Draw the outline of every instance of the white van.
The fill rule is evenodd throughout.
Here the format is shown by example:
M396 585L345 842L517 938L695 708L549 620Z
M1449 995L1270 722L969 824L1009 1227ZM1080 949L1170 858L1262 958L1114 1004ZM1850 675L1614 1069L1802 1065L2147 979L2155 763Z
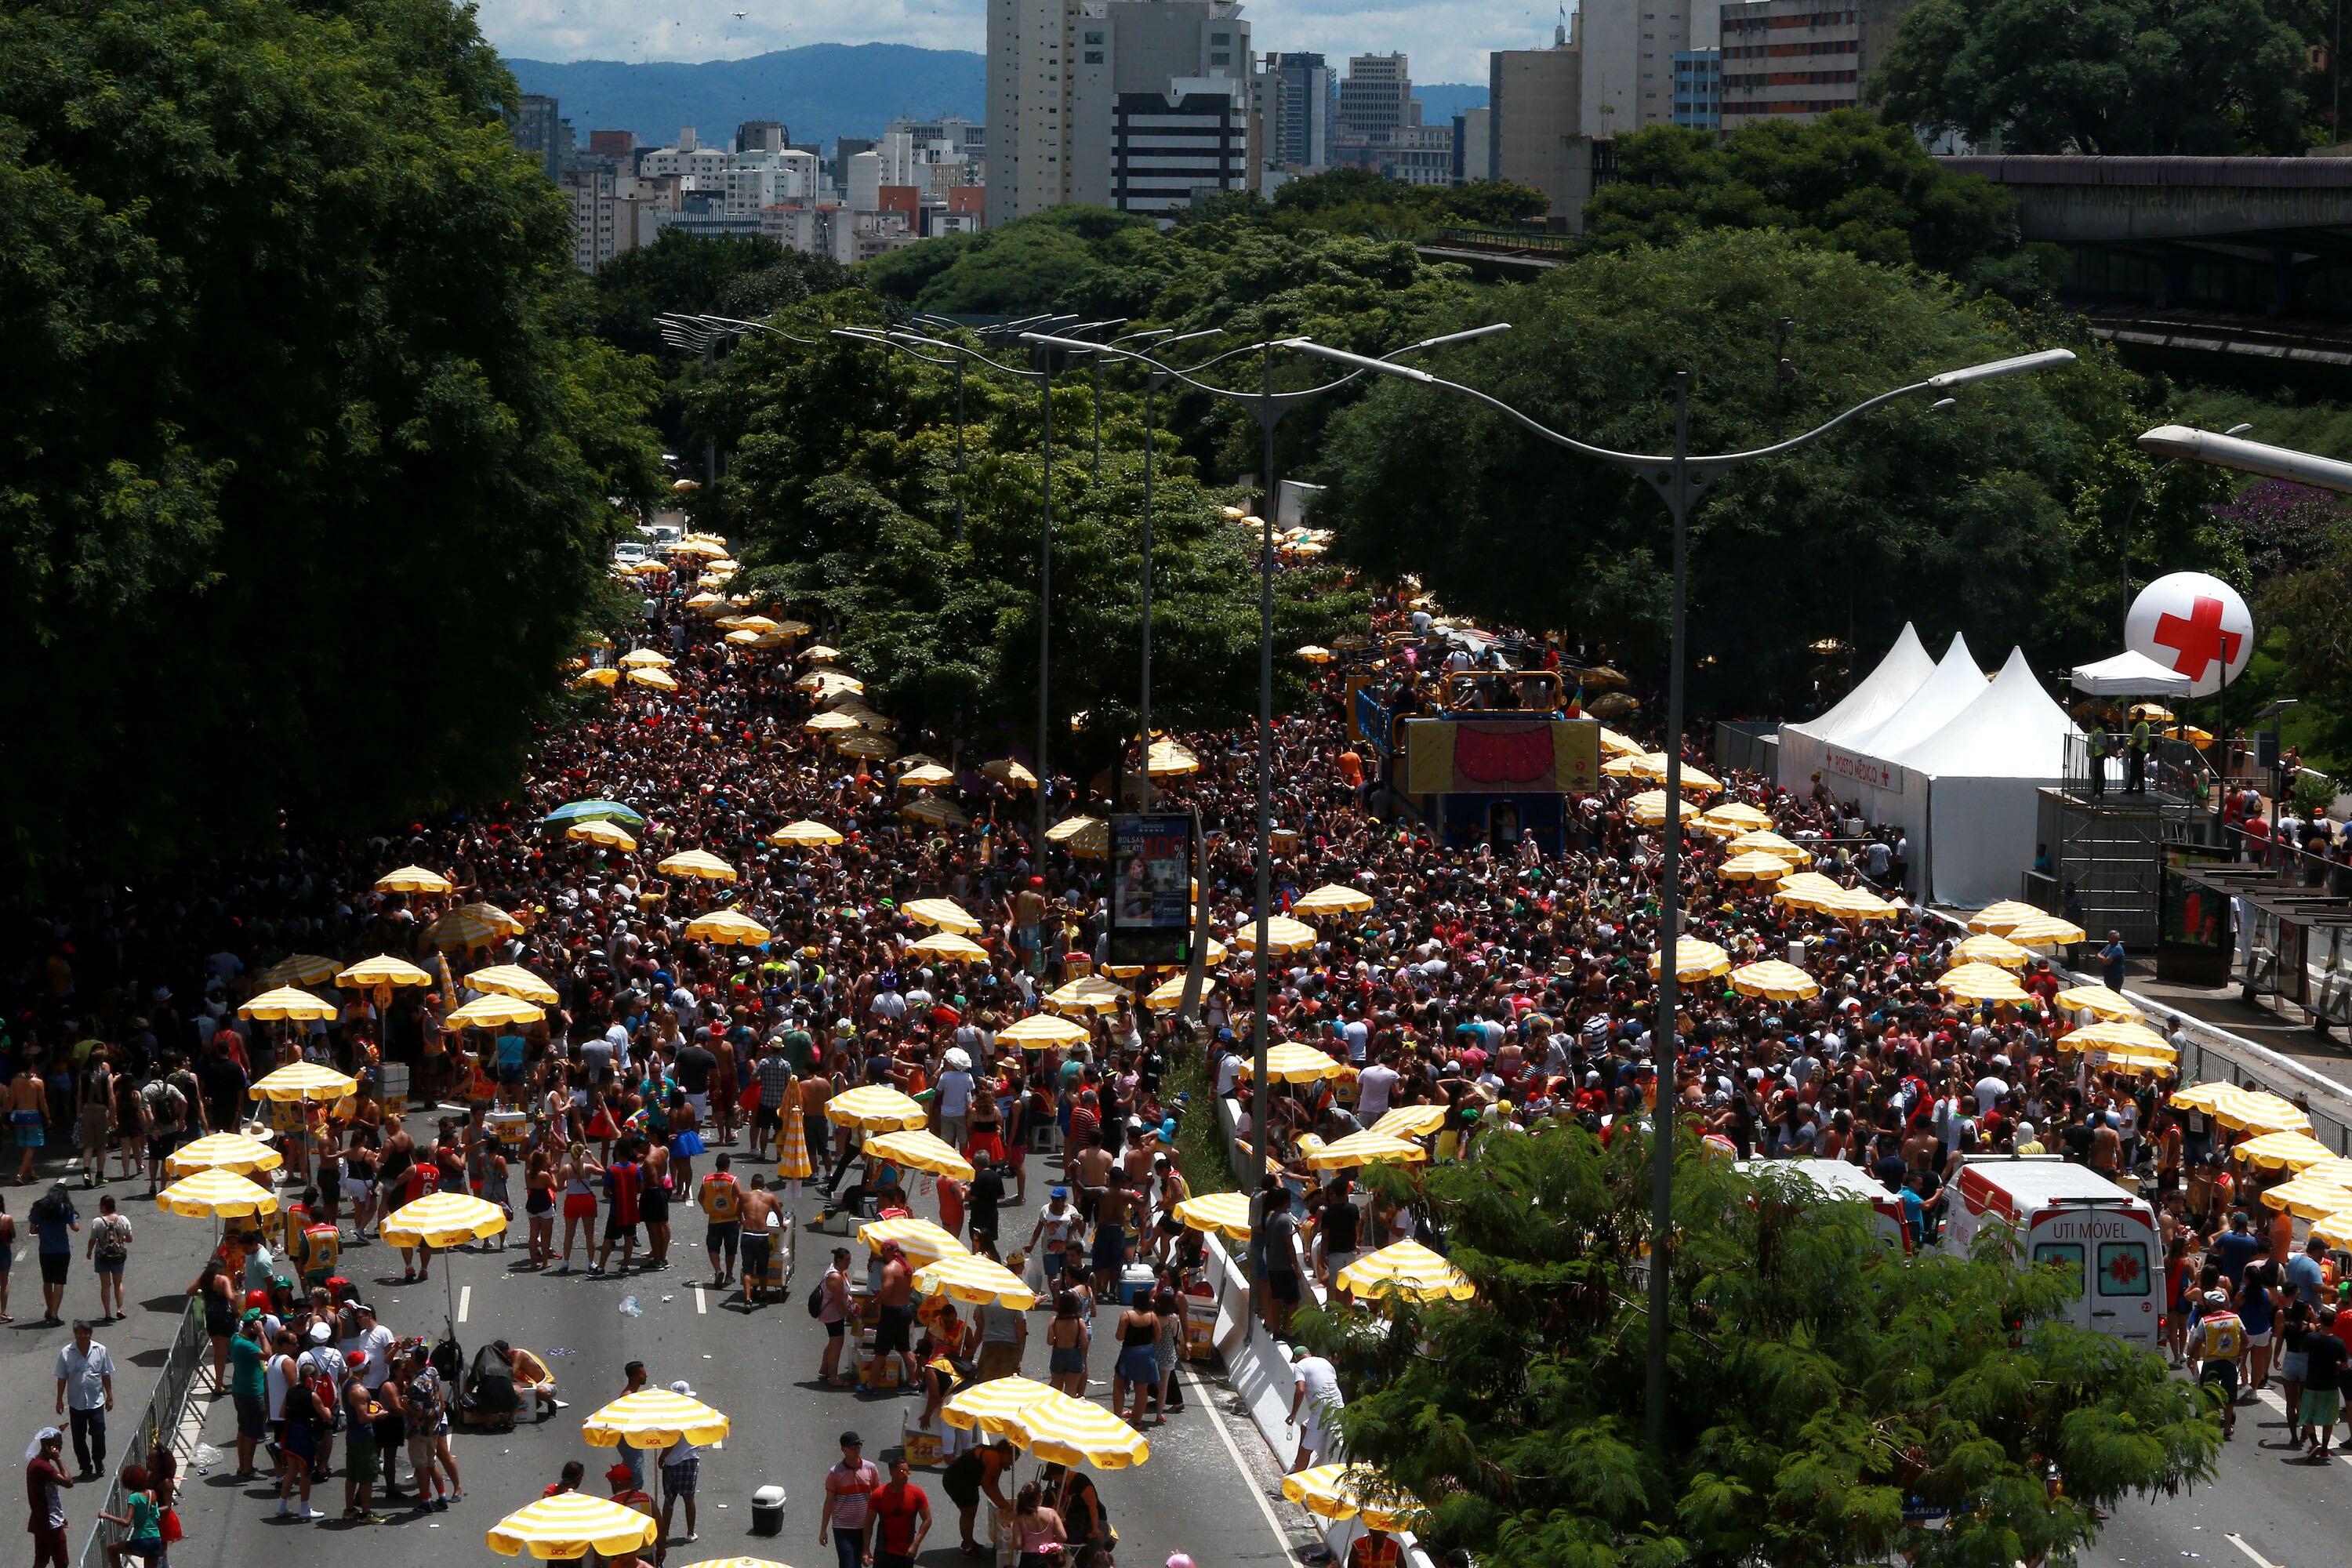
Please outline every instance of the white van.
M1825 1199L1857 1201L1870 1205L1874 1213L1874 1229L1885 1244L1898 1254L1908 1251L1900 1197L1866 1171L1841 1159L1747 1161L1737 1167L1746 1173L1767 1170L1782 1172L1807 1184Z
M2160 1344L2164 1317L2163 1265L2153 1207L2089 1169L2053 1156L1995 1156L1968 1158L1954 1185L1942 1245L1964 1257L1979 1231L1997 1223L2014 1227L2020 1253L2036 1262L2071 1265L2083 1286L2067 1320L2154 1350Z

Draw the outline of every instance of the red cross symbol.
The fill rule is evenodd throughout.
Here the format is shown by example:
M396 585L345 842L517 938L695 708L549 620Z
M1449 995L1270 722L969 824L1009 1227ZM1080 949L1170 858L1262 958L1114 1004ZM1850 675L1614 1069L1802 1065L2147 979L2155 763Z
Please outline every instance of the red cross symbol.
M2152 640L2177 652L2175 672L2201 680L2210 663L2218 656L2225 669L2233 661L2241 634L2222 629L2223 602L2216 597L2200 595L2193 600L2191 616L2185 618L2167 613L2159 617Z

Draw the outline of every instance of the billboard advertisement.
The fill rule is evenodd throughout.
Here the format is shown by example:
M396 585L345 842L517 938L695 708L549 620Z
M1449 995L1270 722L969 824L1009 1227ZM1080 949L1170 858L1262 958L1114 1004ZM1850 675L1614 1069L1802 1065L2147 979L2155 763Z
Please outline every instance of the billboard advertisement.
M1192 910L1190 897L1193 860L1192 817L1185 813L1113 814L1108 824L1110 868L1110 962L1120 964L1176 964L1189 961Z
M1595 720L1417 719L1405 722L1406 771L1402 788L1414 795L1471 792L1559 794L1594 789L1600 782L1599 724Z

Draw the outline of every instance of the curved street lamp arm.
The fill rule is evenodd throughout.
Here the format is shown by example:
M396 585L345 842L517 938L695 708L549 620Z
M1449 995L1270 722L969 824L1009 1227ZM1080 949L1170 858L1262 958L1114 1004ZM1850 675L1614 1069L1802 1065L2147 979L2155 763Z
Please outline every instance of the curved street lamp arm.
M1009 375L1030 381L1041 380L1043 373L1003 364L965 345L911 332L899 331L883 332L835 327L832 334L859 342L904 348L909 343L919 343L963 356Z

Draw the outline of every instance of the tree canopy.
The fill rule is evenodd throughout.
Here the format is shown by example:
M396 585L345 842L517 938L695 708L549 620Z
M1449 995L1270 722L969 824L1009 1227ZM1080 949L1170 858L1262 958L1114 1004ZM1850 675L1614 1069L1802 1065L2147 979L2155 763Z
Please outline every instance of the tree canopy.
M649 497L659 475L640 417L653 387L645 366L590 337L565 201L515 148L500 112L516 90L465 12L433 0L226 0L200 8L155 0L58 0L0 13L0 322L13 351L0 412L12 456L0 573L10 668L0 715L23 753L0 787L13 858L30 863L69 852L124 864L236 847L296 818L330 830L504 786L602 582L615 498Z
M1528 1134L1488 1132L1472 1163L1372 1169L1370 1184L1396 1196L1412 1185L1458 1267L1478 1288L1475 1300L1311 1318L1303 1331L1353 1376L1357 1390L1340 1417L1348 1453L1431 1509L1417 1528L1424 1542L1501 1568L1673 1568L1768 1563L1785 1568L1902 1560L1925 1568L2067 1559L2120 1498L2205 1477L2220 1447L2218 1425L2158 1356L2054 1319L2080 1282L2057 1266L2022 1266L1995 1244L1969 1258L1901 1258L1878 1238L1864 1205L1822 1200L1791 1168L1745 1173L1687 1152L1678 1165L1671 1289L1669 1446L1660 1454L1643 1447L1649 1174L1644 1141L1562 1127ZM1906 1511L1948 1513L1940 1530L1906 1521Z
M1618 450L1657 452L1670 447L1674 371L1692 369L1691 442L1694 452L1746 450L1802 431L1860 400L1931 374L2061 341L2083 358L2069 370L1988 384L1939 411L1925 397L1902 401L1801 451L1740 468L1717 486L1693 516L1690 632L1702 702L1719 709L1762 702L1799 682L1802 645L1826 634L1882 647L1910 619L1935 640L1961 626L1979 647L2025 643L2041 658L2112 638L2108 601L2071 591L2073 552L2102 550L2143 466L2129 445L2144 389L2094 342L1988 300L1965 303L1950 287L1768 232L1707 231L1664 250L1640 246L1562 267L1542 282L1486 298L1452 325L1501 316L1515 331L1433 357L1433 365L1583 441ZM1318 517L1339 529L1340 555L1381 578L1414 572L1452 608L1515 624L1560 628L1645 655L1664 647L1670 533L1662 502L1625 471L1569 454L1465 399L1391 380L1334 417L1317 473L1330 483ZM1774 377L1774 322L1793 319L1793 383Z
M1707 229L1775 227L1806 241L1885 264L1911 263L2000 290L2031 296L2050 287L2032 258L2021 260L2013 196L1989 180L1951 173L1929 156L1911 132L1855 110L1832 112L1808 125L1776 119L1746 125L1725 135L1673 125L1655 126L1618 138L1619 178L1597 190L1586 206L1587 234L1606 247L1637 241L1664 246Z
M747 562L743 585L835 616L834 636L872 690L909 719L968 739L1033 735L1036 716L1040 544L1043 532L1042 397L1036 387L976 369L967 374L965 475L958 479L951 373L898 354L835 341L813 349L772 340L747 340L692 396L697 421L727 422L735 460L703 515L721 522ZM1083 773L1106 763L1135 730L1139 697L1143 497L1142 408L1135 395L1115 384L1105 393L1104 459L1094 470L1092 389L1080 375L1066 376L1055 390L1051 694L1055 739ZM1258 628L1252 536L1230 522L1163 427L1158 436L1152 489L1155 722L1196 729L1233 725L1256 710ZM1329 573L1284 572L1277 599L1277 636L1284 647L1330 637L1360 598L1337 591ZM850 293L815 308L828 321L872 314L874 300ZM1283 701L1298 700L1304 687L1285 668Z
M2319 0L2109 0L2088 7L2054 0L1925 0L1906 15L1872 90L1890 119L1936 133L1952 131L2014 154L2298 154L2313 136L2312 49L2329 39L2328 12Z

